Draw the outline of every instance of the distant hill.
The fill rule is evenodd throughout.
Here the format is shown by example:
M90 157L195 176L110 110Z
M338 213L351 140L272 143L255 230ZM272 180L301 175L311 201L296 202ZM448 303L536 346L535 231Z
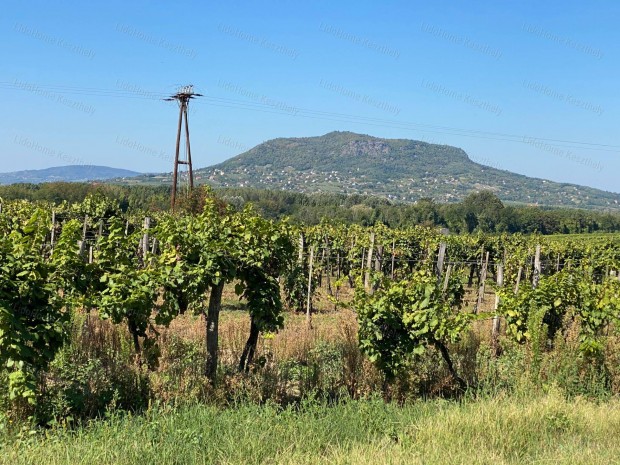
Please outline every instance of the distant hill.
M28 170L4 173L0 173L0 184L29 183L37 184L37 183L62 181L69 182L80 182L94 180L106 180L120 178L134 177L140 175L140 173L128 170L94 165L70 165L37 170Z
M452 202L461 200L469 193L486 189L493 191L504 201L537 205L620 210L620 194L608 192L588 187L533 178L489 167L473 162L461 148L403 139L385 139L348 132L332 132L319 137L293 138L279 138L265 142L216 166L195 170L196 182L210 184L217 187L252 187L289 190L305 193L326 192L355 193L376 195L400 201L411 202L426 196L440 202ZM139 176L129 182L170 183L170 174Z

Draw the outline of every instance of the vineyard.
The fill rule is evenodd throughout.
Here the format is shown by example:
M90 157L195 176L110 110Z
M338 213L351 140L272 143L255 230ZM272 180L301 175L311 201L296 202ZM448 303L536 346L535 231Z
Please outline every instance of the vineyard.
M517 371L562 365L558 353L563 346L572 364L569 383L575 392L596 384L611 394L618 392L616 334L620 312L620 237L608 235L586 236L450 235L447 231L416 226L404 229L324 223L306 228L262 218L249 207L234 209L207 192L194 213L122 212L116 203L101 196L90 196L83 203L55 205L22 201L2 202L0 216L0 380L8 393L0 402L9 419L29 415L41 423L98 415L113 405L136 410L154 401L178 402L182 396L227 402L251 388L260 402L270 399L286 403L311 395L363 397L375 391L387 398L436 395L458 396L477 389L493 377L494 388L507 381L499 368ZM97 376L114 378L103 390L97 380Z

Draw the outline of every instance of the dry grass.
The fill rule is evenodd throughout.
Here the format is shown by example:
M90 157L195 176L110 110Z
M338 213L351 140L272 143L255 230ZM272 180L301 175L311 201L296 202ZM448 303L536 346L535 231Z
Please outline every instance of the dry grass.
M284 328L275 334L262 334L259 340L257 356L267 356L282 360L287 359L304 360L309 352L320 343L334 343L347 339L351 341L357 339L357 322L355 314L350 309L333 310L333 305L322 292L312 320L312 328L308 327L305 314L285 313ZM227 285L224 292L222 310L220 317L220 349L222 363L230 363L235 360L239 360L249 334L250 321L249 316L245 311L245 303L236 297L233 285ZM186 313L174 319L168 328L162 327L156 328L164 340L173 336L198 343L204 343L205 331L204 318Z
M328 380L330 391L345 390L352 398L359 398L381 390L382 378L380 373L361 353L358 346L357 324L356 313L348 306L353 296L353 290L346 284L338 291L342 304L335 312L333 302L329 299L327 289L319 287L313 307L312 324L309 329L305 314L286 312L284 328L275 334L261 334L254 360L261 366L260 379L240 377L234 373L249 334L250 321L244 302L234 294L234 285L225 286L220 323L220 364L228 375L224 380L223 388L238 392L247 388L253 391L252 397L259 399L272 398L281 400L290 397L299 397L305 390L318 388L322 389L329 363L335 363L333 357L338 357L337 368L332 367L330 376L339 378L335 386L333 380ZM167 371L183 355L170 349L171 341L184 341L193 343L203 357L205 348L205 325L203 317L186 314L175 319L168 328L159 328L162 353L160 371ZM395 388L394 396L401 398L409 388L411 382L420 384L431 393L439 394L449 389L452 382L440 359L432 358L417 368L426 374L414 373L411 378ZM464 370L475 371L476 350L481 344L490 343L491 321L483 320L475 322L467 343L460 348L465 352L461 362L471 366L463 366ZM492 311L495 300L495 294L487 288L481 312ZM476 301L477 288L467 289L465 312L471 312ZM174 396L172 389L186 390L186 386L169 386L165 389L156 383L162 391L159 396L165 398ZM186 362L185 370L180 376L192 376L191 370ZM202 390L201 398L208 395L207 390ZM291 375L291 368L298 367Z
M159 364L135 374L133 348L125 328L101 321L93 315L84 324L84 328L74 339L74 350L84 355L80 359L101 359L106 370L113 372L116 366L126 367L136 379L145 379L149 390L148 400L174 404L201 401L229 404L240 399L260 402L273 401L285 404L298 401L307 395L334 398L348 397L358 399L379 393L400 402L422 397L447 397L455 395L455 384L441 356L431 348L411 362L411 368L384 390L382 375L359 350L356 316L352 309L343 307L334 312L322 289L315 308L329 309L314 312L310 329L303 314L286 312L284 328L275 334L261 334L251 373L238 373L237 366L249 333L250 322L245 303L234 294L233 286L226 286L224 295L223 308L220 317L220 365L217 385L213 388L203 374L205 351L205 325L203 317L187 314L175 318L170 326L157 328L159 357L152 356ZM620 391L619 337L608 337L606 351L599 364L580 359L575 329L568 326L551 350L544 350L535 364L530 347L514 344L507 339L501 339L502 356L498 358L491 354L491 319L485 319L474 323L461 342L449 348L457 371L478 392L499 392L513 389L528 383L536 388L556 383L572 395L606 395ZM493 307L495 299L490 289L486 295L482 313ZM475 298L476 289L467 289L469 299Z

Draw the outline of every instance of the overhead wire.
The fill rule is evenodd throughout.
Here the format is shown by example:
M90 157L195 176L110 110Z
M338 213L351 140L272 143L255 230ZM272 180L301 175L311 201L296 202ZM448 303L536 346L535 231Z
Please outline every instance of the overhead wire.
M424 123L417 123L354 115L332 112L318 111L294 106L290 106L290 110L286 108L279 110L286 113L291 113L291 110L312 114L346 118L352 118L363 121L390 123L405 126L413 126L429 130L432 129L446 131L454 131L458 133L457 135L466 135L465 133L506 137L517 139L530 138L539 141L547 141L551 142L575 144L612 148L620 150L620 145L605 144L558 139L547 138L483 131L467 129L461 129L452 127L435 125ZM217 97L205 95L203 99L247 106L254 106L269 107L273 109L277 109L279 105L275 105Z
M359 124L396 129L400 129L463 137L521 143L528 144L545 143L550 146L586 150L591 150L616 153L620 153L620 145L606 144L563 139L551 138L458 128L424 123L410 122L309 109L286 104L282 102L272 104L246 100L240 100L222 97L203 95L203 101L195 100L194 102L220 107L323 120ZM17 90L34 92L45 91L61 94L71 94L98 97L130 98L150 100L160 100L170 96L166 93L147 91L141 88L123 89L107 89L58 85L44 85L22 82L16 80L12 82L0 81L0 89Z

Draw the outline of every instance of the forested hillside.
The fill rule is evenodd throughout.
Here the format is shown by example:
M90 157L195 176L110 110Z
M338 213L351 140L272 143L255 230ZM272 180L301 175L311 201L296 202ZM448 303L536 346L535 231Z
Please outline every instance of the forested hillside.
M282 138L267 141L223 163L196 171L197 182L205 182L217 187L252 187L276 189L306 193L318 192L375 195L394 200L409 202L428 197L440 203L461 201L470 193L483 190L491 190L503 201L537 205L620 210L620 194L607 192L593 188L533 178L489 167L473 162L461 148L404 139L384 139L348 132L333 132L320 137ZM141 177L135 181L169 182L169 174L149 178Z
M29 183L58 182L79 182L95 180L106 180L116 178L124 178L138 176L140 173L134 171L103 166L89 165L69 165L36 170L27 170L3 173L0 173L0 184Z

